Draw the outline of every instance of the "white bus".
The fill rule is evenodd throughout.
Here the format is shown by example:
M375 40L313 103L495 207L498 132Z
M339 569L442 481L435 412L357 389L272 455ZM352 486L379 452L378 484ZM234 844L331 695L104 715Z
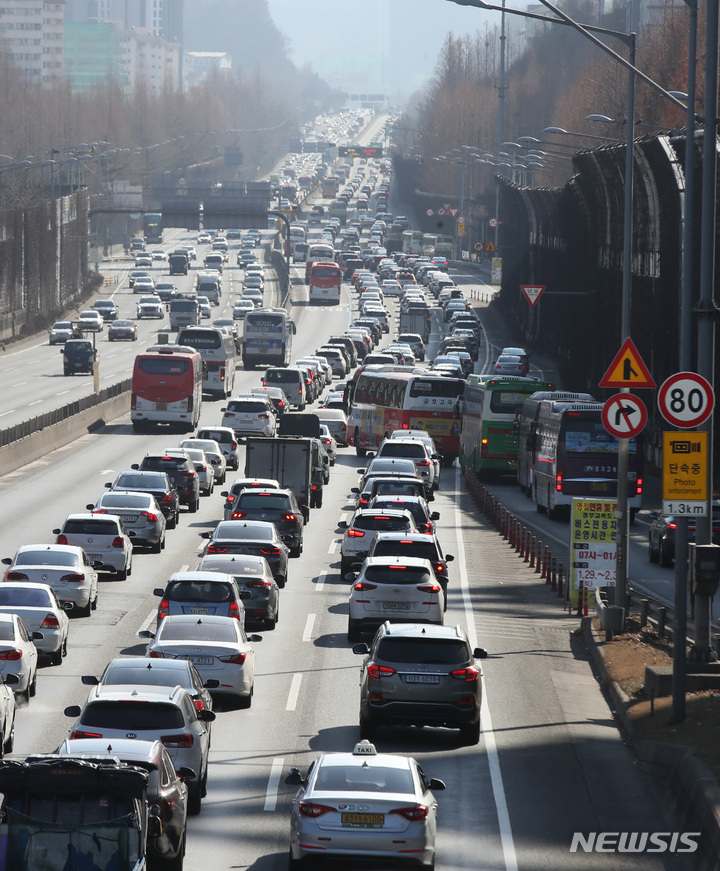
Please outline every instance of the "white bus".
M236 365L236 349L234 337L224 331L213 327L191 326L182 328L178 334L178 344L194 348L201 354L206 370L203 379L203 391L222 398L231 395L234 388Z
M296 330L294 323L285 309L279 308L261 308L247 313L245 318L243 344L243 362L246 369L252 369L257 365L285 367L291 360L292 338Z
M334 246L326 242L317 242L309 245L305 262L306 270L305 275L306 281L309 281L312 264L316 261L335 261L335 251Z
M422 248L423 233L421 231L411 230L405 230L402 234L402 251L406 254L421 254Z

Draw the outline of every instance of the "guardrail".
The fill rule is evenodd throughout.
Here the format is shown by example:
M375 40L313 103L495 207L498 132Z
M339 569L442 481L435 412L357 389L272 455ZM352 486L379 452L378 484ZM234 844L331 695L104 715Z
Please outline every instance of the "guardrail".
M71 417L127 392L131 390L131 379L125 379L88 396L82 397L59 408L51 410L5 429L0 430L0 447L4 447L61 422Z

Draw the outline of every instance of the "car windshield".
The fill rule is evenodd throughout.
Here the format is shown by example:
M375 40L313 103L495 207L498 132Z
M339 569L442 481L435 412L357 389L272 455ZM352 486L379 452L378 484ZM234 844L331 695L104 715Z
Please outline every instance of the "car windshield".
M247 525L234 521L227 523L221 522L216 528L214 538L219 539L273 540L275 527L271 524L260 523L251 525Z
M87 706L81 717L81 725L135 733L145 731L171 730L184 728L183 713L174 705L149 701L139 698L132 701L116 700L98 701Z
M162 456L164 457L144 457L142 464L143 469L153 470L158 471L171 472L187 468L187 459L183 457Z
M382 445L379 456L384 457L391 457L424 458L426 453L424 446L420 443L416 444L399 444L391 441Z
M207 623L199 619L195 622L189 622L175 623L170 620L163 621L158 637L159 641L195 641L226 642L237 643L238 637L235 622L229 623Z
M351 525L355 528L363 530L387 531L400 530L404 530L408 528L409 523L408 518L385 515L363 515L355 519Z
M470 651L466 641L459 639L437 639L426 637L421 639L384 637L379 643L376 654L377 658L397 663L416 664L439 664L448 665L465 662L469 659Z
M428 583L432 581L426 568L419 566L409 566L402 564L395 564L389 567L381 566L368 566L364 572L364 578L370 582L400 585L410 585Z
M118 495L112 494L107 494L101 498L99 505L104 509L128 509L126 508L146 509L150 503L148 496L143 496L131 494Z
M234 598L232 585L226 582L192 580L194 581L181 581L170 583L165 592L165 599L176 602L191 602L196 601L218 603L227 602Z
M115 487L119 489L126 489L130 490L134 489L157 488L165 489L167 485L164 478L157 475L147 475L123 474L118 477Z
M40 589L21 589L18 587L9 587L5 585L0 585L0 606L52 608L55 605L47 591Z
M414 792L412 776L409 770L387 767L379 765L365 765L356 764L347 766L331 765L321 765L314 786L314 790L321 790L345 793L360 792L385 792L410 794Z
M63 528L63 533L68 534L83 534L97 536L107 535L117 536L119 533L117 521L111 520L104 520L97 518L75 518L67 520Z
M69 322L56 322L53 326L53 330L71 330L73 325Z
M30 550L19 552L16 557L14 565L39 565L62 566L76 566L78 563L78 557L76 553L65 551L56 551L48 549Z
M423 488L422 482L409 482L381 481L374 487L374 495L407 495L409 496L420 495Z
M238 497L236 508L263 510L283 510L288 511L292 509L289 496L282 493L275 494L267 493L248 492L246 493L241 493Z
M228 410L237 413L256 413L267 412L268 408L266 402L247 400L245 401L231 401L228 405Z
M109 666L102 680L102 684L117 685L167 686L172 687L179 685L186 689L191 687L191 682L188 678L188 669L156 668L148 664L152 660L146 660L140 665L130 666L119 664Z
M0 641L14 641L15 637L14 627L12 621L0 621Z

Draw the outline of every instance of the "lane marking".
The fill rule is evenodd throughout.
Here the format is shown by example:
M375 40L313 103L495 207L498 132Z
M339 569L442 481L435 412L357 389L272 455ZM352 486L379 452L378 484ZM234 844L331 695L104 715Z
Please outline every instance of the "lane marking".
M272 762L270 775L269 776L264 807L264 811L275 811L277 803L278 790L281 776L284 765L284 757L275 757Z
M324 587L324 583L326 579L328 572L324 571L318 574L315 586L315 591L322 591Z
M45 400L43 400L39 399L32 402L27 403L28 407L31 406L33 406L39 404Z
M286 711L295 711L296 709L302 678L302 673L295 673L293 676L286 706Z
M338 543L340 543L341 539L336 539L332 540L329 547L328 552L329 555L333 555L335 553Z
M302 642L308 642L312 640L312 633L316 615L314 614L308 614L308 615L303 633Z
M3 416L14 413L17 410L13 409L10 409L10 410L0 413L0 417Z
M341 513L340 518L340 522L347 522L348 514L346 513Z
M505 866L506 871L518 871L517 859L507 803L501 771L498 753L486 691L484 692L481 710L481 724L496 811ZM471 647L476 648L478 644L466 565L464 540L462 534L462 520L459 494L464 492L460 466L455 467L455 522L458 554L457 558L468 637Z
M149 614L143 622L138 630L138 634L143 631L147 631L152 623L154 622L157 616L157 609L153 609Z

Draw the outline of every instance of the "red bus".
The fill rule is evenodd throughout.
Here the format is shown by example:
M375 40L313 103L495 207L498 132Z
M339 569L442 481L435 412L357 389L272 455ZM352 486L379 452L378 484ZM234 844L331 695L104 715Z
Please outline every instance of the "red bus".
M202 388L205 367L200 352L185 345L152 345L136 357L133 371L131 401L131 417L133 428L137 431L146 430L161 424L168 424L187 432L195 430L199 420L202 406Z
M335 261L318 260L313 263L310 271L309 282L309 300L311 304L316 302L338 305L341 299L341 290L343 271Z
M313 263L317 261L329 262L334 261L335 255L335 251L332 244L325 242L316 242L309 245L305 263L305 281L309 282L311 268Z
M364 456L368 449L374 450L395 430L403 429L424 430L433 439L441 456L443 465L451 465L459 452L460 420L460 407L465 386L465 380L434 375L430 372L426 375L414 374L401 367L370 365L363 369L350 386L350 410L348 418L348 444L355 445L357 456Z

